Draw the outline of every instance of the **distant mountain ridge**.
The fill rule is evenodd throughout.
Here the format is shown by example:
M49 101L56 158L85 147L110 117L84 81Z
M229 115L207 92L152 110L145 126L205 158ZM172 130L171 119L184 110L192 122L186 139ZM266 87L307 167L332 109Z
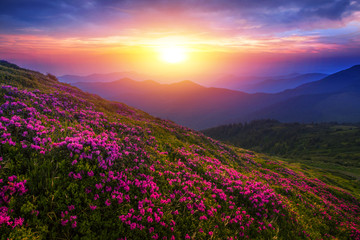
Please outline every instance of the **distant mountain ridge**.
M352 67L330 75L320 80L302 85L296 88L292 89L276 94L276 97L285 99L287 100L275 103L251 114L248 119L271 118L286 122L293 122L297 121L304 122L325 122L329 121L348 122L358 122L360 119L360 65L356 65Z
M97 73L83 76L75 75L67 75L59 76L58 79L62 82L68 83L85 82L108 82L115 81L122 78L130 78L134 80L138 80L138 81L147 79L148 77L144 75L139 74L135 72L129 71L125 71L127 72L118 72L103 74L99 74Z
M294 95L317 94L322 93L327 93L338 92L343 90L351 86L356 86L360 85L360 65L355 65L350 68L337 72L326 77L321 79L321 80L304 84L294 89L289 90L285 91Z
M205 74L204 76L192 76L191 78L198 84L209 87L223 88L250 93L264 92L265 93L275 93L300 86L302 84L318 80L328 75L319 73L309 73L305 74L293 73L292 74L268 77L252 76L237 76L229 74L227 75L217 75L209 76ZM97 73L84 76L74 75L67 75L59 76L58 79L62 82L68 83L87 82L109 82L116 81L120 79L127 78L138 81L145 81L150 79L154 79L158 82L164 84L185 81L178 77L176 78L167 79L163 76L150 76L130 71L125 71L123 72L118 72L103 74L99 74Z
M319 73L309 73L307 74L300 74L296 76L292 77L284 78L277 79L277 78L268 79L254 84L247 85L239 89L241 90L250 93L260 92L269 93L276 93L289 89L295 88L303 84L319 80L329 75L325 74Z
M240 102L244 102L249 94L225 89L211 88L207 88L190 81L185 81L169 84L162 84L155 82L151 82L145 81L141 82L133 81L129 79L123 79L109 83L75 83L73 85L85 91L97 94L110 100L125 102L129 105L139 108L147 112L152 113L156 116L177 121L179 123L197 128L201 128L205 124L216 124L221 123L222 117L218 113L224 110L223 106ZM228 114L227 109L225 109L225 115Z
M356 122L360 121L360 67L358 65L325 77L323 79L302 85L296 88L273 94L263 93L257 93L253 94L221 88L205 87L190 81L185 81L169 84L161 84L154 81L135 81L126 77L115 82L74 83L74 85L85 91L97 94L107 99L122 102L159 117L169 119L186 126L197 129L203 129L223 124L247 121L264 118L271 118L286 122L290 121L311 122L325 121Z
M255 93L259 92L268 93L275 93L294 88L306 83L319 80L327 76L327 74L319 73L305 73L307 74L292 73L292 74L276 76L267 77L251 76L240 77L232 75L227 75L210 84L210 85L221 88L226 88L234 90L243 91L249 93Z

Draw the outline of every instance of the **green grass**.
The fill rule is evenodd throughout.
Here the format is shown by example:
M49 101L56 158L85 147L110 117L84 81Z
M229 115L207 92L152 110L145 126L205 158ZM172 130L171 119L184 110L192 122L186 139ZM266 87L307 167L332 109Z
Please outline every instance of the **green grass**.
M244 125L240 124L227 125L205 130L204 133L210 136L236 146L247 148L255 151L285 158L290 162L294 162L303 163L316 168L323 169L348 179L360 180L360 131L359 124L349 124L327 123L311 124L289 123L282 123L272 120L258 120Z

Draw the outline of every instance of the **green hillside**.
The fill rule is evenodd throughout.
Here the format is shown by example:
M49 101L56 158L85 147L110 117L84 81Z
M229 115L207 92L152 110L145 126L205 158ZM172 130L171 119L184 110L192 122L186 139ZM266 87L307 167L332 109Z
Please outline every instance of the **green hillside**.
M311 124L289 123L284 123L274 120L258 120L244 124L240 123L221 126L203 131L209 136L227 142L236 146L247 148L255 151L283 157L292 162L301 162L321 169L325 169L344 178L357 180L355 185L359 186L358 190L360 193L360 124L319 123Z
M23 69L6 62L0 62L0 170L0 239L243 239L360 239L360 200L352 181L330 174L322 180L324 173L312 168L304 169L302 165L289 163L257 153L224 144L200 133L154 117L120 103L107 101L99 97L85 93L69 85L58 82L55 77Z

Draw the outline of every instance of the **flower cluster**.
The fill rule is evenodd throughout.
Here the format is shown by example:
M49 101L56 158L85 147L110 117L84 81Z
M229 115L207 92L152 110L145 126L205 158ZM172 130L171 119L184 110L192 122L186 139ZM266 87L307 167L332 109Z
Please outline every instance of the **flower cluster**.
M13 228L17 226L22 226L24 221L24 219L20 217L11 218L13 217L11 217L13 210L8 208L8 206L11 200L15 197L24 195L27 191L26 186L25 188L26 180L20 181L18 181L17 176L13 175L15 176L9 176L7 180L3 179L0 178L0 229L3 224L4 224Z

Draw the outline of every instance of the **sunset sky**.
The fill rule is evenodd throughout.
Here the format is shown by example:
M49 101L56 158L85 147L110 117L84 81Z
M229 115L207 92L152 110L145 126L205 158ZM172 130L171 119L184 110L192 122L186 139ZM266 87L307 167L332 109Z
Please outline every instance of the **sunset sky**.
M201 74L232 73L241 75L274 74L297 72L318 72L331 73L356 64L360 64L360 0L240 0L236 1L208 0L193 1L189 0L151 0L125 1L107 0L0 0L0 58L43 72L50 72L57 75L68 74L85 74L124 71L134 71L145 74L188 77ZM169 47L181 48L183 56L179 62L166 62L163 52Z

